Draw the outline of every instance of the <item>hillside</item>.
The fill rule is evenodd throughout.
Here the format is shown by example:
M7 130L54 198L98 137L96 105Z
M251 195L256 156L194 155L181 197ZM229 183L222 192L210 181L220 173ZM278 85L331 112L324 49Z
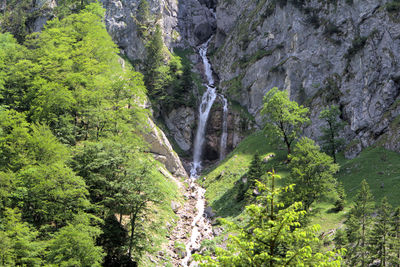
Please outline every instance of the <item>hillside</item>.
M0 3L0 241L0 266L320 266L397 266L400 262L400 125L400 0L96 0L5 0Z
M336 213L331 211L334 207L333 199L329 196L323 201L312 207L316 211L311 222L321 224L323 232L339 227L345 218L345 214L353 204L355 194L359 188L362 180L364 179L371 185L371 191L375 198L377 203L386 195L391 205L395 207L400 205L400 195L399 184L400 170L400 157L398 153L387 150L382 147L377 146L368 148L355 158L349 160L344 158L343 155L339 158L340 171L336 174L336 178L343 183L345 191L347 195L346 199L347 203L344 211ZM290 174L285 162L286 158L285 150L283 148L279 149L269 143L265 136L262 132L257 132L244 139L235 150L229 154L225 160L219 164L205 171L203 180L201 183L207 190L206 197L209 204L213 209L218 217L229 218L235 218L240 215L243 211L245 203L237 201L238 188L239 180L245 177L254 154L259 153L261 158L269 158L265 165L265 170L275 169L282 177L281 184L285 183L285 177ZM275 157L270 157L270 155L275 155Z

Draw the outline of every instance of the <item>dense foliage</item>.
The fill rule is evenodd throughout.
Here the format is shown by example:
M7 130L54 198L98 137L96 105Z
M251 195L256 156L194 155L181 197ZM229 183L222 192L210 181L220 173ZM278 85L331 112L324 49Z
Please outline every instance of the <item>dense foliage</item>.
M341 256L345 251L329 251L325 252L319 251L320 245L320 241L317 233L319 229L318 225L307 227L301 227L300 220L305 215L305 211L301 211L301 202L293 202L289 207L285 208L283 203L279 202L279 196L281 192L289 190L293 186L276 188L275 179L281 178L273 172L268 174L268 185L258 182L258 187L261 193L257 199L257 203L246 207L246 220L243 225L223 220L222 221L232 234L229 238L227 249L217 248L215 260L209 256L197 256L197 259L201 261L203 266L340 266L341 260Z
M333 163L332 158L320 151L320 148L315 144L313 140L303 137L295 146L293 153L289 157L290 161L289 166L291 173L289 177L288 182L296 185L292 195L292 199L302 202L306 212L314 202L327 194L328 191L335 187L336 181L333 176L338 170L339 166Z
M103 19L104 11L98 3L89 4L79 1L79 5L69 4L81 12L66 12L63 19L56 18L48 22L44 30L25 37L19 45L10 33L0 34L0 236L2 241L0 247L0 265L19 265L36 266L50 264L60 266L88 266L133 264L132 260L139 262L143 253L152 249L154 237L147 233L156 226L148 217L156 212L160 198L166 198L164 180L158 171L154 161L146 152L147 146L141 137L147 117L147 112L139 106L146 101L146 91L141 73L136 72L127 64L122 64L115 45L106 31Z

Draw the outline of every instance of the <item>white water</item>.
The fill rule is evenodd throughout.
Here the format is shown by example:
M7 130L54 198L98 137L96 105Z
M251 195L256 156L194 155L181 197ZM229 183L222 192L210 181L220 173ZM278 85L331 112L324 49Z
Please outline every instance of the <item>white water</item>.
M202 59L204 67L205 74L207 79L207 91L203 94L201 103L199 107L199 121L194 144L193 159L192 167L189 175L193 178L197 178L198 174L201 169L201 160L205 138L205 132L208 119L211 108L217 96L215 87L214 86L214 80L212 75L212 71L210 63L207 57L207 52L209 43L211 39L211 37L207 42L200 46L199 53Z
M223 107L223 113L222 132L220 144L220 160L222 160L225 158L226 154L227 138L228 136L227 127L228 107L228 102L226 98L222 95L220 95L224 104Z
M191 225L192 229L190 240L188 244L186 244L186 257L183 259L182 264L184 266L188 266L188 262L192 255L192 250L199 250L201 245L200 241L201 241L202 234L200 231L200 220L205 220L201 226L206 227L207 222L203 215L205 208L205 199L204 195L206 190L195 184L193 179L191 179L193 184L189 186L196 188L196 197L197 201L196 204L197 214L193 221ZM196 266L196 262L192 262L189 266ZM210 224L209 226L209 232L213 232ZM208 229L203 229L204 232Z

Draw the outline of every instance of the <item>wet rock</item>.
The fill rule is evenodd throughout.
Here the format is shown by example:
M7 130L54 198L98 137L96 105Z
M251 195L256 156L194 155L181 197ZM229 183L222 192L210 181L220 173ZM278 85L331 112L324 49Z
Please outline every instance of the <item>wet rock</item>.
M205 216L208 218L214 218L216 214L215 213L212 208L213 207L206 207L204 211Z

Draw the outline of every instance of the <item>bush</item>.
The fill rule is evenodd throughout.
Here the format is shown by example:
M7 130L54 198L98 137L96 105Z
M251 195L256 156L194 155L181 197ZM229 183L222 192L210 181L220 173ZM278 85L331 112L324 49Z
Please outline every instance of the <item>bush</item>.
M353 40L352 45L348 50L344 57L348 59L349 59L352 57L365 46L366 42L368 38L368 36L358 36Z
M392 2L386 4L386 10L391 13L399 12L400 10L400 1L398 0L396 0Z
M306 22L312 25L316 29L320 27L320 19L316 13L313 13L311 14L307 17Z
M332 22L328 22L325 28L324 33L326 35L340 34L341 32L338 26L337 26L333 23Z

